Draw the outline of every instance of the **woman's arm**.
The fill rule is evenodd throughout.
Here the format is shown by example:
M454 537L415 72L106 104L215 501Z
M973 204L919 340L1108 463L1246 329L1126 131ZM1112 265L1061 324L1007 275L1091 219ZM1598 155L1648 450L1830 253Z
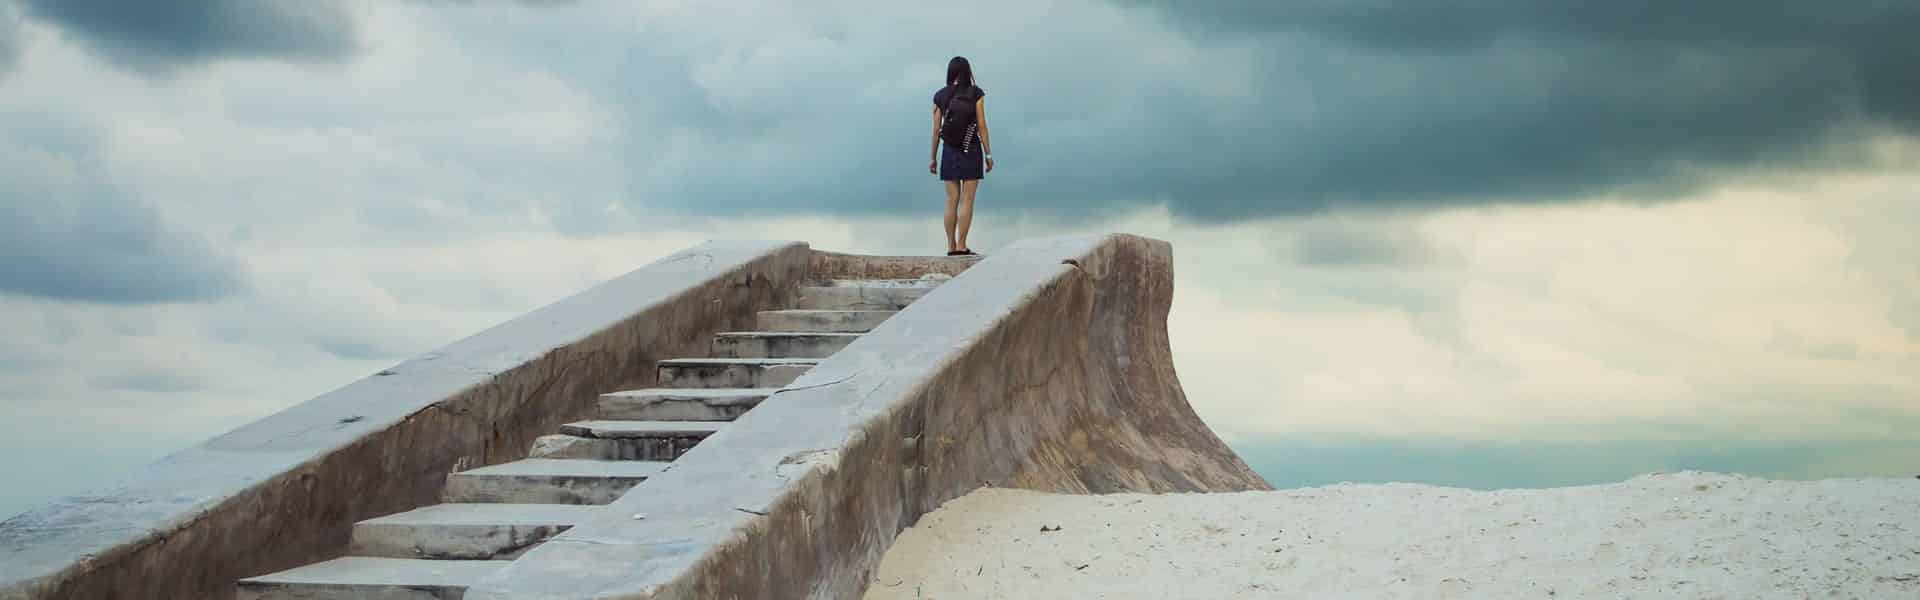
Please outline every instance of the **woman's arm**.
M939 135L942 116L942 112L939 106L935 105L932 114L932 129L929 172L935 172L938 159L938 149L940 141Z
M976 113L982 145L982 149L986 156L988 156L986 163L987 170L991 171L994 162L991 160L990 137L987 122L986 112L984 106L984 98L976 101Z

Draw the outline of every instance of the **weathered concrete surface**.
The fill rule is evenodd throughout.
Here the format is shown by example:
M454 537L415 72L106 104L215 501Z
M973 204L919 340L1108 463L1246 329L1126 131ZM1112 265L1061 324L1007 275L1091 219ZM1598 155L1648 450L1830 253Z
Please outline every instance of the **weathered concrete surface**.
M601 440L562 434L553 434L539 437L535 440L529 453L529 458L562 459L621 460L637 457L622 456L622 453L631 450L612 443L612 440ZM664 460L672 460L670 456Z
M528 456L544 458L573 458L607 460L671 461L697 445L703 439L722 426L724 422L708 421L596 420L571 423L561 426L560 434L543 436L536 440Z
M810 285L830 287L854 287L877 288L902 287L925 288L937 287L941 283L951 279L953 275L945 273L929 273L918 278L908 279L830 279L822 280L816 279L810 282Z
M858 337L859 333L833 332L800 332L754 331L750 332L725 332L715 335L710 356L720 358L826 358L841 349Z
M810 286L799 289L799 297L793 308L805 310L897 310L905 307L934 288L917 286L859 287L843 286Z
M1162 242L1129 235L1026 241L995 253L879 326L684 455L671 469L626 493L602 514L555 538L469 588L467 599L480 600L623 598L857 598L893 537L932 507L984 485L1073 493L1268 490L1268 486L1208 430L1188 406L1173 370L1164 323L1172 298L1172 249ZM853 258L816 255L816 264L852 270ZM917 277L902 269L849 276Z
M811 369L820 359L722 358L676 358L659 362L659 387L680 388L722 388L783 387Z
M704 353L713 332L750 328L758 312L787 305L814 257L798 242L717 242L698 246L160 460L118 483L94 492L61 499L0 524L0 599L231 598L234 580L335 556L346 546L352 522L434 502L448 473L457 467L498 463L523 456L533 439L568 421L589 417L599 393L653 386L658 359Z
M345 557L263 577L239 581L239 600L459 600L466 586L507 565L505 561L465 560L421 560L368 557Z
M607 419L717 421L728 421L738 417L776 391L778 388L708 388L704 389L655 389L622 391L602 395L599 401L598 416Z
M702 421L603 420L587 420L561 425L561 433L577 436L606 439L657 439L690 438L702 439L721 429L725 424L720 422Z
M930 275L958 276L984 257L880 256L848 254L826 251L814 250L811 257L810 279L814 281L845 280L917 279Z
M447 477L441 499L450 503L489 502L510 503L589 504L608 504L639 483L662 472L668 462L628 460L589 460L530 458L517 461L454 473Z
M897 312L895 311L778 310L761 312L758 318L758 329L768 331L823 332L846 332L853 333L869 331Z
M362 521L354 525L348 552L354 556L436 559L485 560L509 557L574 525L602 508L596 506L544 504L468 503L431 505L405 512Z
M697 445L702 438L694 436L662 438L604 439L564 434L541 436L536 440L529 454L531 458L611 460L671 461Z

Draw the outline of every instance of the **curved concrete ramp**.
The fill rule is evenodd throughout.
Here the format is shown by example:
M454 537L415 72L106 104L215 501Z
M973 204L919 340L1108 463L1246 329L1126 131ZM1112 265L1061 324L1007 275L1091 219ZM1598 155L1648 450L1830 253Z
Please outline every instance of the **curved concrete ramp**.
M1070 493L1227 491L1271 489L1199 420L1185 400L1172 365L1164 322L1173 294L1171 246L1161 241L1120 235L1029 240L992 254L832 355L596 515L468 587L467 600L626 598L858 598L893 538L938 504L985 485ZM878 269L852 257L814 253L813 277L833 277L833 269Z

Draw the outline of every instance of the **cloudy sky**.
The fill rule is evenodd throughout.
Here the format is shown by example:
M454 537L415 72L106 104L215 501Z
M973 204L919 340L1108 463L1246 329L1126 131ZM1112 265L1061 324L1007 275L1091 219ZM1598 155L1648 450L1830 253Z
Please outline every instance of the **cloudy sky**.
M1172 324L1177 366L1195 408L1277 485L1402 480L1488 487L1582 484L1678 467L1793 477L1920 474L1920 155L1920 4L1879 0L1558 3L1515 0L1159 3L1103 0L981 0L965 4L499 0L0 0L0 458L0 503L0 516L106 481L139 465L709 238L781 238L852 253L940 253L940 187L924 170L930 98L951 55L971 57L987 96L999 166L982 188L974 247L985 252L1025 236L1123 230L1173 241L1180 276Z

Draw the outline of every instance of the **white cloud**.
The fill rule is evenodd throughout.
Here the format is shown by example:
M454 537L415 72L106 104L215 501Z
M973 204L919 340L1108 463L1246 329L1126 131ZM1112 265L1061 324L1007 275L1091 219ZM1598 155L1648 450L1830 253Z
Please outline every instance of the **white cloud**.
M1266 309L1235 304L1205 287L1189 286L1176 313L1175 340L1188 393L1216 426L1241 435L1335 431L1380 435L1440 435L1487 439L1551 435L1595 438L1741 432L1762 439L1903 439L1920 417L1920 336L1898 320L1920 309L1905 292L1915 279L1899 248L1881 245L1851 217L1865 211L1892 222L1911 222L1920 207L1889 200L1887 188L1920 189L1920 176L1834 177L1807 188L1737 187L1711 192L1693 201L1655 205L1581 204L1553 207L1453 210L1415 219L1429 244L1461 259L1439 284L1444 299L1407 308L1390 301L1329 311ZM1315 295L1311 280L1267 279L1264 293L1284 298ZM1421 316L1450 320L1457 340L1418 327ZM1275 229L1280 239L1301 226L1288 223ZM1407 274L1387 270L1369 276L1388 280ZM1186 254L1181 265L1208 259Z

